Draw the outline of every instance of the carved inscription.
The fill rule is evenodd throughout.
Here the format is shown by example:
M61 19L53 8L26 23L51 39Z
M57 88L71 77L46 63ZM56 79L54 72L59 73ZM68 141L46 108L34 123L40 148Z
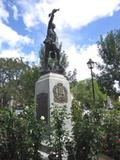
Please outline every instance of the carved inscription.
M54 98L54 102L59 103L67 103L68 99L67 94L67 90L63 85L62 83L58 83L58 84L54 86L53 91Z

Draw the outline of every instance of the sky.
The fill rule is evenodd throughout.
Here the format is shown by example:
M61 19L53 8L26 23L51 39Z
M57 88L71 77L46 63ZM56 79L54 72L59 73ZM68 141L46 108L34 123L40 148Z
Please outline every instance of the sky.
M39 63L39 51L42 44L46 36L47 27L49 19L48 15L54 8L58 8L61 10L55 14L54 21L56 25L56 31L58 38L59 42L62 42L62 50L64 50L68 58L69 66L67 71L77 69L77 79L82 80L90 77L90 71L87 66L87 63L90 58L95 62L103 63L99 56L97 48L97 43L99 40L101 35L105 36L109 31L116 29L120 29L120 0L0 0L0 58L5 57L11 58L18 57L22 57L24 61L33 62L37 64ZM98 69L94 68L93 72L98 73Z

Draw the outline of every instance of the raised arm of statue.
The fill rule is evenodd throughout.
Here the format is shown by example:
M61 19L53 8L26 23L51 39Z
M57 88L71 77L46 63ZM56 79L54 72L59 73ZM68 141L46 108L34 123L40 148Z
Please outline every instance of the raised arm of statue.
M49 15L50 19L48 25L48 29L52 28L52 25L54 17L54 13L60 10L58 9L53 9L51 13Z

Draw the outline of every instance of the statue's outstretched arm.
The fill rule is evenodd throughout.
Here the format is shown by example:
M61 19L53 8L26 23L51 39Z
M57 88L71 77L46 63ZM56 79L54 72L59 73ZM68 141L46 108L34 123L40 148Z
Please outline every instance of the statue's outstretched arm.
M50 29L53 22L54 17L54 13L60 10L58 9L53 9L51 13L49 15L50 19L48 25L48 29Z

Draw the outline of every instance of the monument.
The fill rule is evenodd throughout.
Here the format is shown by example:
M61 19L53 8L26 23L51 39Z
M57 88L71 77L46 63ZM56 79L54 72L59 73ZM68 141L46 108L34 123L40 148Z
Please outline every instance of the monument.
M64 71L64 69L63 64L62 66L60 62L61 56L61 46L58 41L57 35L54 29L55 29L55 25L53 22L54 18L54 14L60 10L58 9L53 9L51 13L49 15L50 18L48 24L47 33L46 37L44 41L44 53L43 58L42 75L38 80L36 83L35 90L36 107L37 113L37 118L39 118L42 116L44 116L47 124L49 125L50 123L51 115L51 111L54 105L59 107L66 106L67 110L67 113L70 114L71 112L71 95L70 90L69 83L65 76L63 75ZM66 126L67 128L71 128L71 121L69 118L66 122ZM50 61L51 58L52 60L52 64L48 61Z

